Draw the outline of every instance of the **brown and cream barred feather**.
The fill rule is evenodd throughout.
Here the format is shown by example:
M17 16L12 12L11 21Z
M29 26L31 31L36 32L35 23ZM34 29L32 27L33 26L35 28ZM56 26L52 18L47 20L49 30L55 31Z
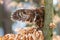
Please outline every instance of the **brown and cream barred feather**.
M40 30L37 31L36 28L31 27L30 26L28 30L28 28L23 30L21 29L18 34L7 34L4 36L3 36L1 40L44 40L44 37L42 31ZM25 32L26 30L27 32L28 33ZM21 32L21 30L22 30L22 31ZM33 31L33 32L32 33L32 31ZM22 33L22 34L21 35L21 33Z
M42 27L44 22L44 7L40 7L42 8L32 9L24 9L16 10L11 16L12 19L15 20L22 21L35 22L37 26Z

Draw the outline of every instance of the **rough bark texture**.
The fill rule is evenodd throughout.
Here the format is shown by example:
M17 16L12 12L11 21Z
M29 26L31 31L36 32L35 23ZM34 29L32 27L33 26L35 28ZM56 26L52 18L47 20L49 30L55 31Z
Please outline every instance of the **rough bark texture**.
M53 13L53 0L44 0L45 2L45 14L44 27L43 26L42 30L44 34L45 39L43 40L52 40L52 34L53 36L52 31L53 31L49 26L49 25L52 21Z

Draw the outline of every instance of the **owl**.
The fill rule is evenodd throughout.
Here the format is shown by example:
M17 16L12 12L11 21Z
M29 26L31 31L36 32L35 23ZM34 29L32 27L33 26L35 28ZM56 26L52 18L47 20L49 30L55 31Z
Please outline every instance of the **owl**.
M11 20L12 19L16 21L27 21L33 23L31 22L37 23L35 24L39 27L43 27L44 23L44 15L45 11L44 13L44 7L39 7L41 8L31 9L23 9L17 10L14 12L13 13L11 16Z

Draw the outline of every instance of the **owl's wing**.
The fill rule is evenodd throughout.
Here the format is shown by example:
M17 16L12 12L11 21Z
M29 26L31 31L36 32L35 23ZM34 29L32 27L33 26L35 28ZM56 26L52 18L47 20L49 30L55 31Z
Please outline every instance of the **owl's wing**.
M13 20L24 21L28 21L32 22L35 16L35 13L33 13L33 10L26 9L22 9L20 10L16 10L11 16L12 21Z
M25 9L17 10L13 13L11 17L13 20L22 21L35 22L37 26L42 27L43 27L44 23L44 12L45 14L44 9L42 6L41 8L33 9L35 10Z

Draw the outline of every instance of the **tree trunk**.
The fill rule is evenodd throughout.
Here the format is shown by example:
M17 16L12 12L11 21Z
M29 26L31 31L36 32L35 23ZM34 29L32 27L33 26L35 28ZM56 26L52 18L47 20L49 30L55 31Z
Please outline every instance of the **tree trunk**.
M6 11L7 8L5 8L7 3L8 3L8 0L3 0L4 2L2 8L2 13L3 11L2 16L2 25L4 29L4 34L11 33L12 32L11 29L11 22L9 12ZM9 1L10 1L11 0L9 0Z
M0 3L0 27L2 27L2 12L3 14L2 10L3 12L2 6Z
M53 13L53 0L44 0L45 4L45 15L44 24L44 28L43 26L42 30L44 34L44 40L52 40L52 37L53 33L51 32L53 32L52 28L49 27L49 24L52 23L52 19L54 11Z

